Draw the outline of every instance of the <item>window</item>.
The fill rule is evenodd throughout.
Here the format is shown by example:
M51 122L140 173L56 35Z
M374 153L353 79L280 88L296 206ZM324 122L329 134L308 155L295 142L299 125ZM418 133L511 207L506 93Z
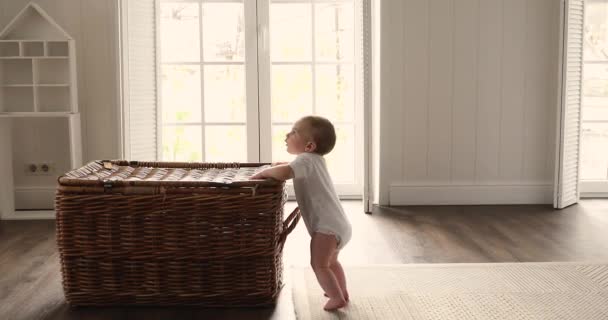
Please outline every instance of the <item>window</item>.
M245 41L255 43L255 39L245 40L244 4L240 2L181 2L161 1L160 6L160 41L161 73L162 147L161 156L163 161L245 162L256 157L247 155L247 113L256 110L247 110L245 69Z
M581 189L585 194L608 192L608 0L587 0L585 6L584 50L583 73L582 126L581 151Z
M326 157L337 191L344 197L360 197L363 189L363 25L363 0L268 0L264 1L242 0L160 0L157 9L157 101L160 111L157 117L159 160L167 161L242 162L290 161L294 157L286 153L284 139L294 122L302 116L310 114L325 116L334 123L337 133L336 148Z
M317 114L332 120L336 129L337 140L335 149L326 157L334 182L344 184L357 184L357 162L357 147L362 148L362 143L356 143L356 130L361 131L361 127L357 126L358 114L358 100L363 98L356 96L357 88L357 69L361 66L357 62L361 60L356 44L356 12L355 1L271 1L269 25L270 33L270 63L272 139L272 162L290 158L285 149L284 136L291 129L291 124L304 114Z

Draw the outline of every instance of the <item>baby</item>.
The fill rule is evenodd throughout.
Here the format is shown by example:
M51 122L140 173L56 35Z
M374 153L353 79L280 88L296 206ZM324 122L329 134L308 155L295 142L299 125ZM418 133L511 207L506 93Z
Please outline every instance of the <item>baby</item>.
M323 156L332 150L336 141L335 129L331 122L324 118L316 116L307 116L297 121L286 137L287 152L298 156L290 163L277 165L266 169L252 176L251 179L272 178L278 180L293 179L296 198L303 220L310 235L311 265L321 287L329 299L323 309L327 310L335 310L345 306L349 300L344 271L338 259L339 252L347 244L351 237L351 226L338 198L331 179Z

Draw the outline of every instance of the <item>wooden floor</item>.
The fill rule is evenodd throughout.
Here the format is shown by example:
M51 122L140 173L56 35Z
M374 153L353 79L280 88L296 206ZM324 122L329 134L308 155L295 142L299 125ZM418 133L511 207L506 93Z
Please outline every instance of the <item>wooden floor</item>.
M363 214L361 202L349 201L343 202L353 225L353 238L341 255L342 265L429 263L568 261L608 261L608 200L585 200L579 204L557 212L549 206L445 206L376 208L372 215ZM289 266L307 266L309 257L308 235L302 222L289 237L285 249L286 286L281 293L277 306L273 308L231 309L171 308L69 308L65 303L61 286L57 251L55 246L54 221L0 221L0 319L257 319L295 319L289 280ZM295 204L290 202L286 209L292 209Z

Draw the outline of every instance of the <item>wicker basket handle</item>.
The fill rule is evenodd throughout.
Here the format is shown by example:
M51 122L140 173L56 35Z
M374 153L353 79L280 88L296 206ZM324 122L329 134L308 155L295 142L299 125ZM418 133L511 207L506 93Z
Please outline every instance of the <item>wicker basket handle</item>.
M301 217L301 213L299 207L296 207L292 212L285 220L283 223L283 231L281 235L279 240L280 242L280 250L278 251L282 252L283 247L286 241L287 236L294 230L298 222Z

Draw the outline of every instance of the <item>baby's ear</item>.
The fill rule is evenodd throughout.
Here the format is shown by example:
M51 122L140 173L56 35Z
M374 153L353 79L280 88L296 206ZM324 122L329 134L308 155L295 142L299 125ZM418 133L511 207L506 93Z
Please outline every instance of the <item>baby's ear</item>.
M316 143L312 142L307 142L306 146L305 147L305 151L308 152L313 152L315 151L317 146L316 147Z

